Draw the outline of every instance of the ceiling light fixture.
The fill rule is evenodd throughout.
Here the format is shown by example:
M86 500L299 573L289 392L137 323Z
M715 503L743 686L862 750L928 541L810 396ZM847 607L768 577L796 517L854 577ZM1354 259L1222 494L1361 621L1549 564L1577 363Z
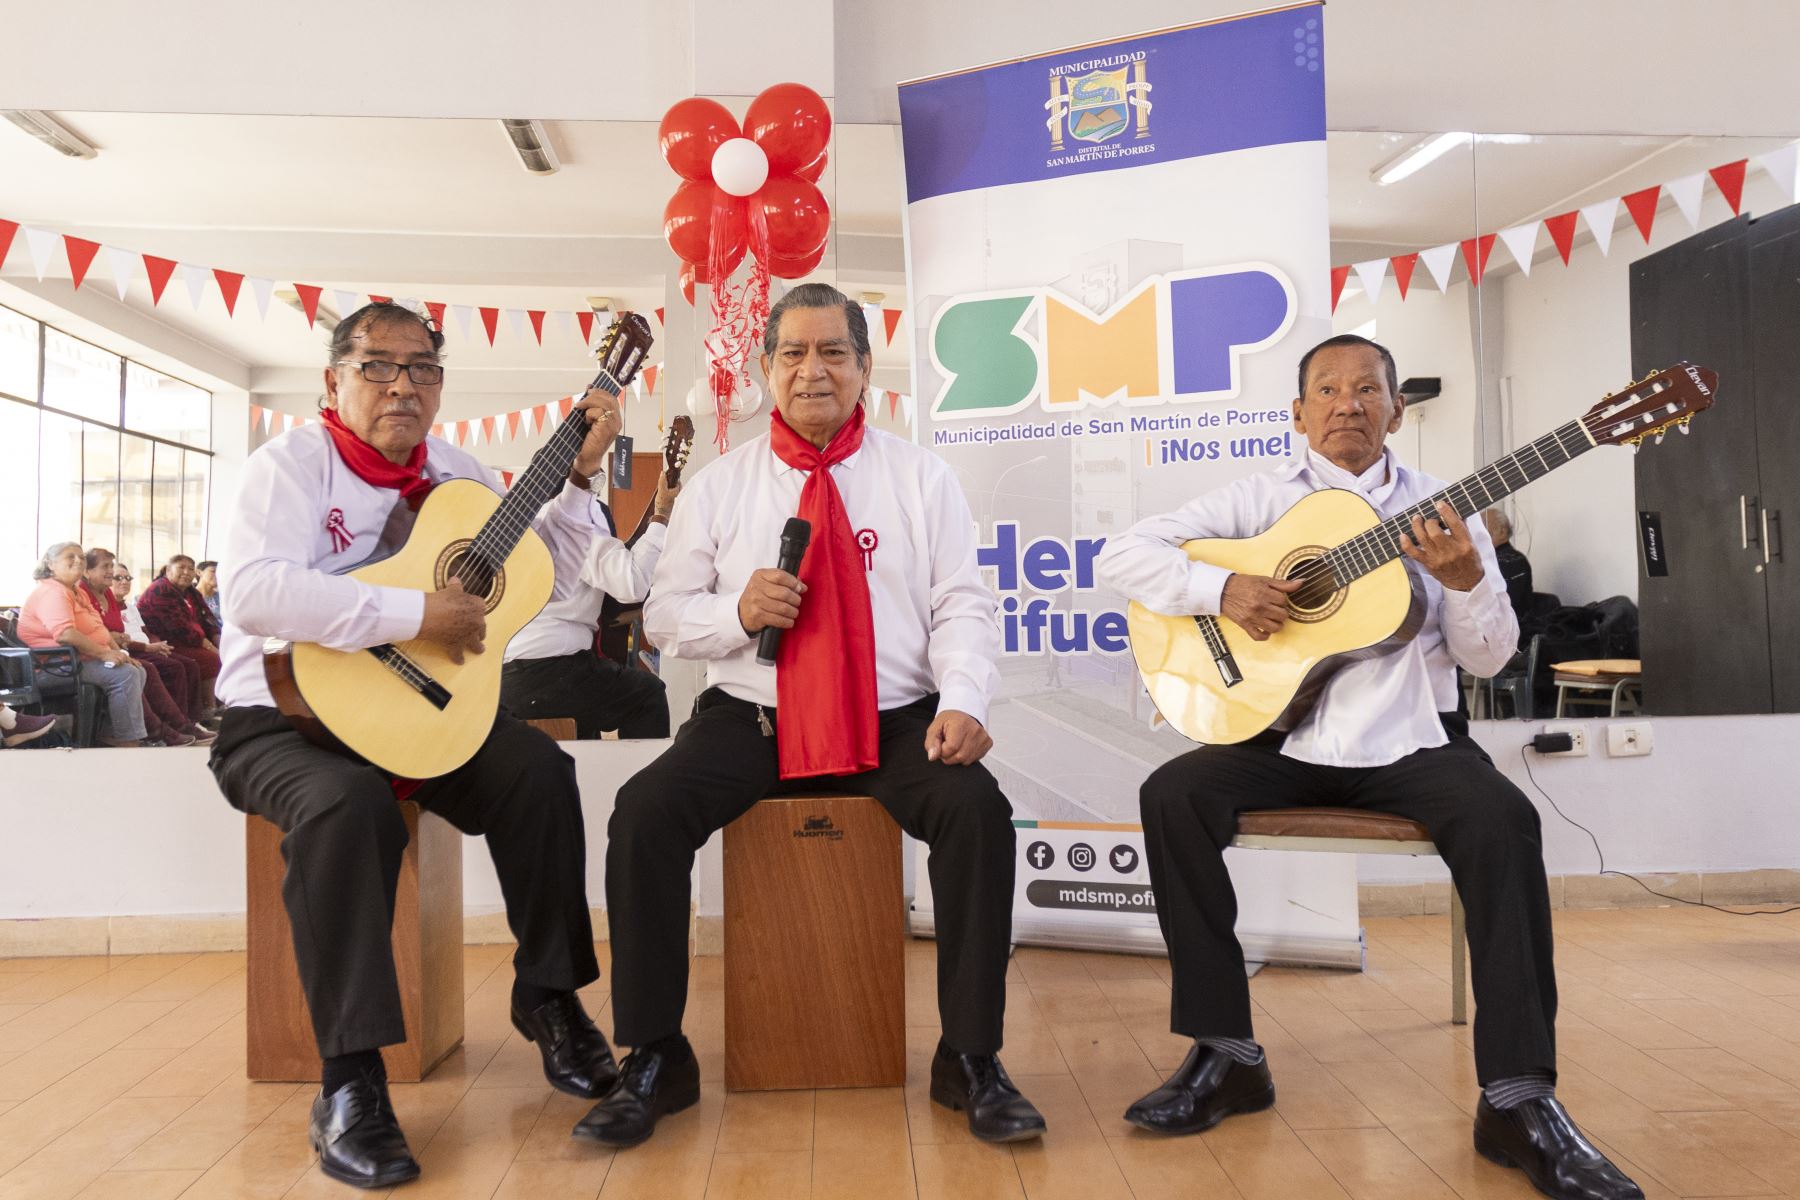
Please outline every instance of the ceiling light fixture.
M590 296L585 299L591 311L597 314L609 313L612 311L613 301L611 297L603 296Z
M556 173L561 165L543 125L541 121L522 119L501 119L501 124L526 170L532 174L545 175Z
M48 113L40 110L0 110L0 114L14 125L58 152L72 158L91 159L97 156L97 148L59 122Z
M1379 186L1386 186L1403 180L1455 148L1470 142L1474 136L1468 131L1423 135L1372 169L1370 179Z

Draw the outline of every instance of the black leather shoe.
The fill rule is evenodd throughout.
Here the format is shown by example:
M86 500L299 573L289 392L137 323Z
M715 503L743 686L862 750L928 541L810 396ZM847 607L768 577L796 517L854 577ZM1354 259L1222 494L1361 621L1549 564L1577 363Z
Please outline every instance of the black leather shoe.
M539 1047L546 1078L555 1089L585 1099L600 1099L620 1076L610 1046L583 1009L574 993L563 993L527 1014L514 1005L510 1015L516 1031Z
M1042 1136L1047 1126L1040 1112L1016 1089L996 1055L958 1054L940 1041L931 1066L930 1099L954 1111L966 1111L969 1131L980 1140L1001 1143L1029 1140Z
M1644 1192L1586 1139L1560 1103L1552 1097L1533 1099L1504 1110L1493 1108L1484 1096L1479 1103L1474 1125L1474 1146L1479 1154L1500 1166L1520 1168L1538 1191L1557 1200L1643 1200Z
M637 1146L650 1138L659 1117L681 1111L697 1103L700 1097L700 1076L697 1060L685 1037L676 1036L647 1047L639 1047L625 1058L616 1082L606 1096L577 1123L571 1134L620 1149Z
M372 1189L388 1187L416 1179L421 1168L412 1157L389 1100L384 1081L365 1075L328 1095L322 1094L313 1102L309 1132L310 1145L318 1153L320 1169L330 1178L356 1187Z
M1126 1121L1150 1131L1173 1134L1191 1134L1211 1128L1229 1115L1262 1111L1275 1103L1275 1091L1266 1058L1253 1065L1243 1065L1222 1051L1196 1042L1181 1066L1165 1083L1136 1102L1123 1114Z

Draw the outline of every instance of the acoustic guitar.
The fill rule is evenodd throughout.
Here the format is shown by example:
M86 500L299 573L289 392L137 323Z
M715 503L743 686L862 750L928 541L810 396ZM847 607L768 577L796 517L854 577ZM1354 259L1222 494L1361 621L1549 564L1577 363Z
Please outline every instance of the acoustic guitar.
M1682 362L1604 398L1587 413L1385 521L1364 498L1346 489L1325 489L1304 497L1264 532L1251 538L1197 538L1182 545L1189 558L1243 574L1304 581L1288 598L1288 621L1260 643L1227 617L1158 615L1134 600L1128 607L1129 643L1145 686L1162 717L1191 740L1207 744L1240 743L1268 729L1289 730L1307 714L1332 676L1350 662L1388 653L1412 639L1424 623L1424 587L1399 546L1415 517L1439 521L1435 505L1445 501L1465 519L1596 446L1614 444L1638 445L1676 425L1684 434L1693 415L1712 406L1718 377L1709 369Z
M634 629L645 600L622 603L610 595L603 597L593 649L603 657L624 664L629 662ZM683 413L672 419L662 452L664 464L662 473L671 488L678 487L692 447L695 431L692 419ZM623 540L627 548L632 548L648 529L654 510L654 497L646 504L634 531Z
M505 645L540 611L552 593L554 569L549 551L530 525L544 503L560 492L591 425L582 412L574 409L503 498L478 480L449 480L431 489L402 548L393 556L352 570L351 576L371 585L433 592L458 579L466 592L486 598L485 650L456 665L438 643L418 639L345 652L309 643L277 643L265 650L264 670L279 711L314 743L359 757L400 778L425 779L445 774L467 762L486 740L497 714ZM590 387L616 396L637 375L654 340L646 319L623 311L612 321L597 352L602 368Z

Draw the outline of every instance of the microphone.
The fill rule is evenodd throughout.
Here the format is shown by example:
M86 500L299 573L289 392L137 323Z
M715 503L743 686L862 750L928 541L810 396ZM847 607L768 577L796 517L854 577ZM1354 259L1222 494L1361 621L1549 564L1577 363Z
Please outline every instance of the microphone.
M796 576L809 542L811 530L809 521L796 517L787 521L782 532L777 570ZM770 666L775 664L783 629L768 625L760 631L756 661L761 665Z

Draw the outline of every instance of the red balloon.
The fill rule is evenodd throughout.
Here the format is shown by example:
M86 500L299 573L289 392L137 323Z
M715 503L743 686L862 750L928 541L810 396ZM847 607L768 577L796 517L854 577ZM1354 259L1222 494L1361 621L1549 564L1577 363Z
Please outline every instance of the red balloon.
M710 182L712 155L724 141L741 136L739 124L724 106L713 100L700 97L693 97L676 102L665 114L659 128L659 143L662 155L671 167L685 179L694 182Z
M678 257L691 262L704 263L709 259L712 227L715 216L715 201L723 195L713 184L688 181L680 185L665 207L663 226L665 238ZM728 254L735 254L739 260L747 240L743 201L725 196L729 204L724 232Z
M802 257L823 244L829 234L830 210L823 196L814 184L791 175L770 178L754 200L761 203L768 230L769 246L772 254L787 257Z
M797 279L809 274L818 267L824 256L828 243L821 243L815 250L805 255L791 256L772 254L768 266L771 275L787 279Z
M771 175L791 173L811 164L827 148L832 124L831 115L819 94L799 83L780 83L765 89L750 104L743 123L744 135L756 142L768 155Z
M802 179L816 184L824 172L828 163L829 153L827 149L821 151L815 160L796 170L793 174Z
M678 279L684 296L691 305L695 303L694 291L697 284L707 284L711 282L708 265L683 259L678 272ZM746 252L745 246L739 245L732 250L726 260L725 276L729 278L742 262Z
M692 307L695 303L694 292L696 282L696 269L694 263L683 260L678 275L678 281L685 299Z

